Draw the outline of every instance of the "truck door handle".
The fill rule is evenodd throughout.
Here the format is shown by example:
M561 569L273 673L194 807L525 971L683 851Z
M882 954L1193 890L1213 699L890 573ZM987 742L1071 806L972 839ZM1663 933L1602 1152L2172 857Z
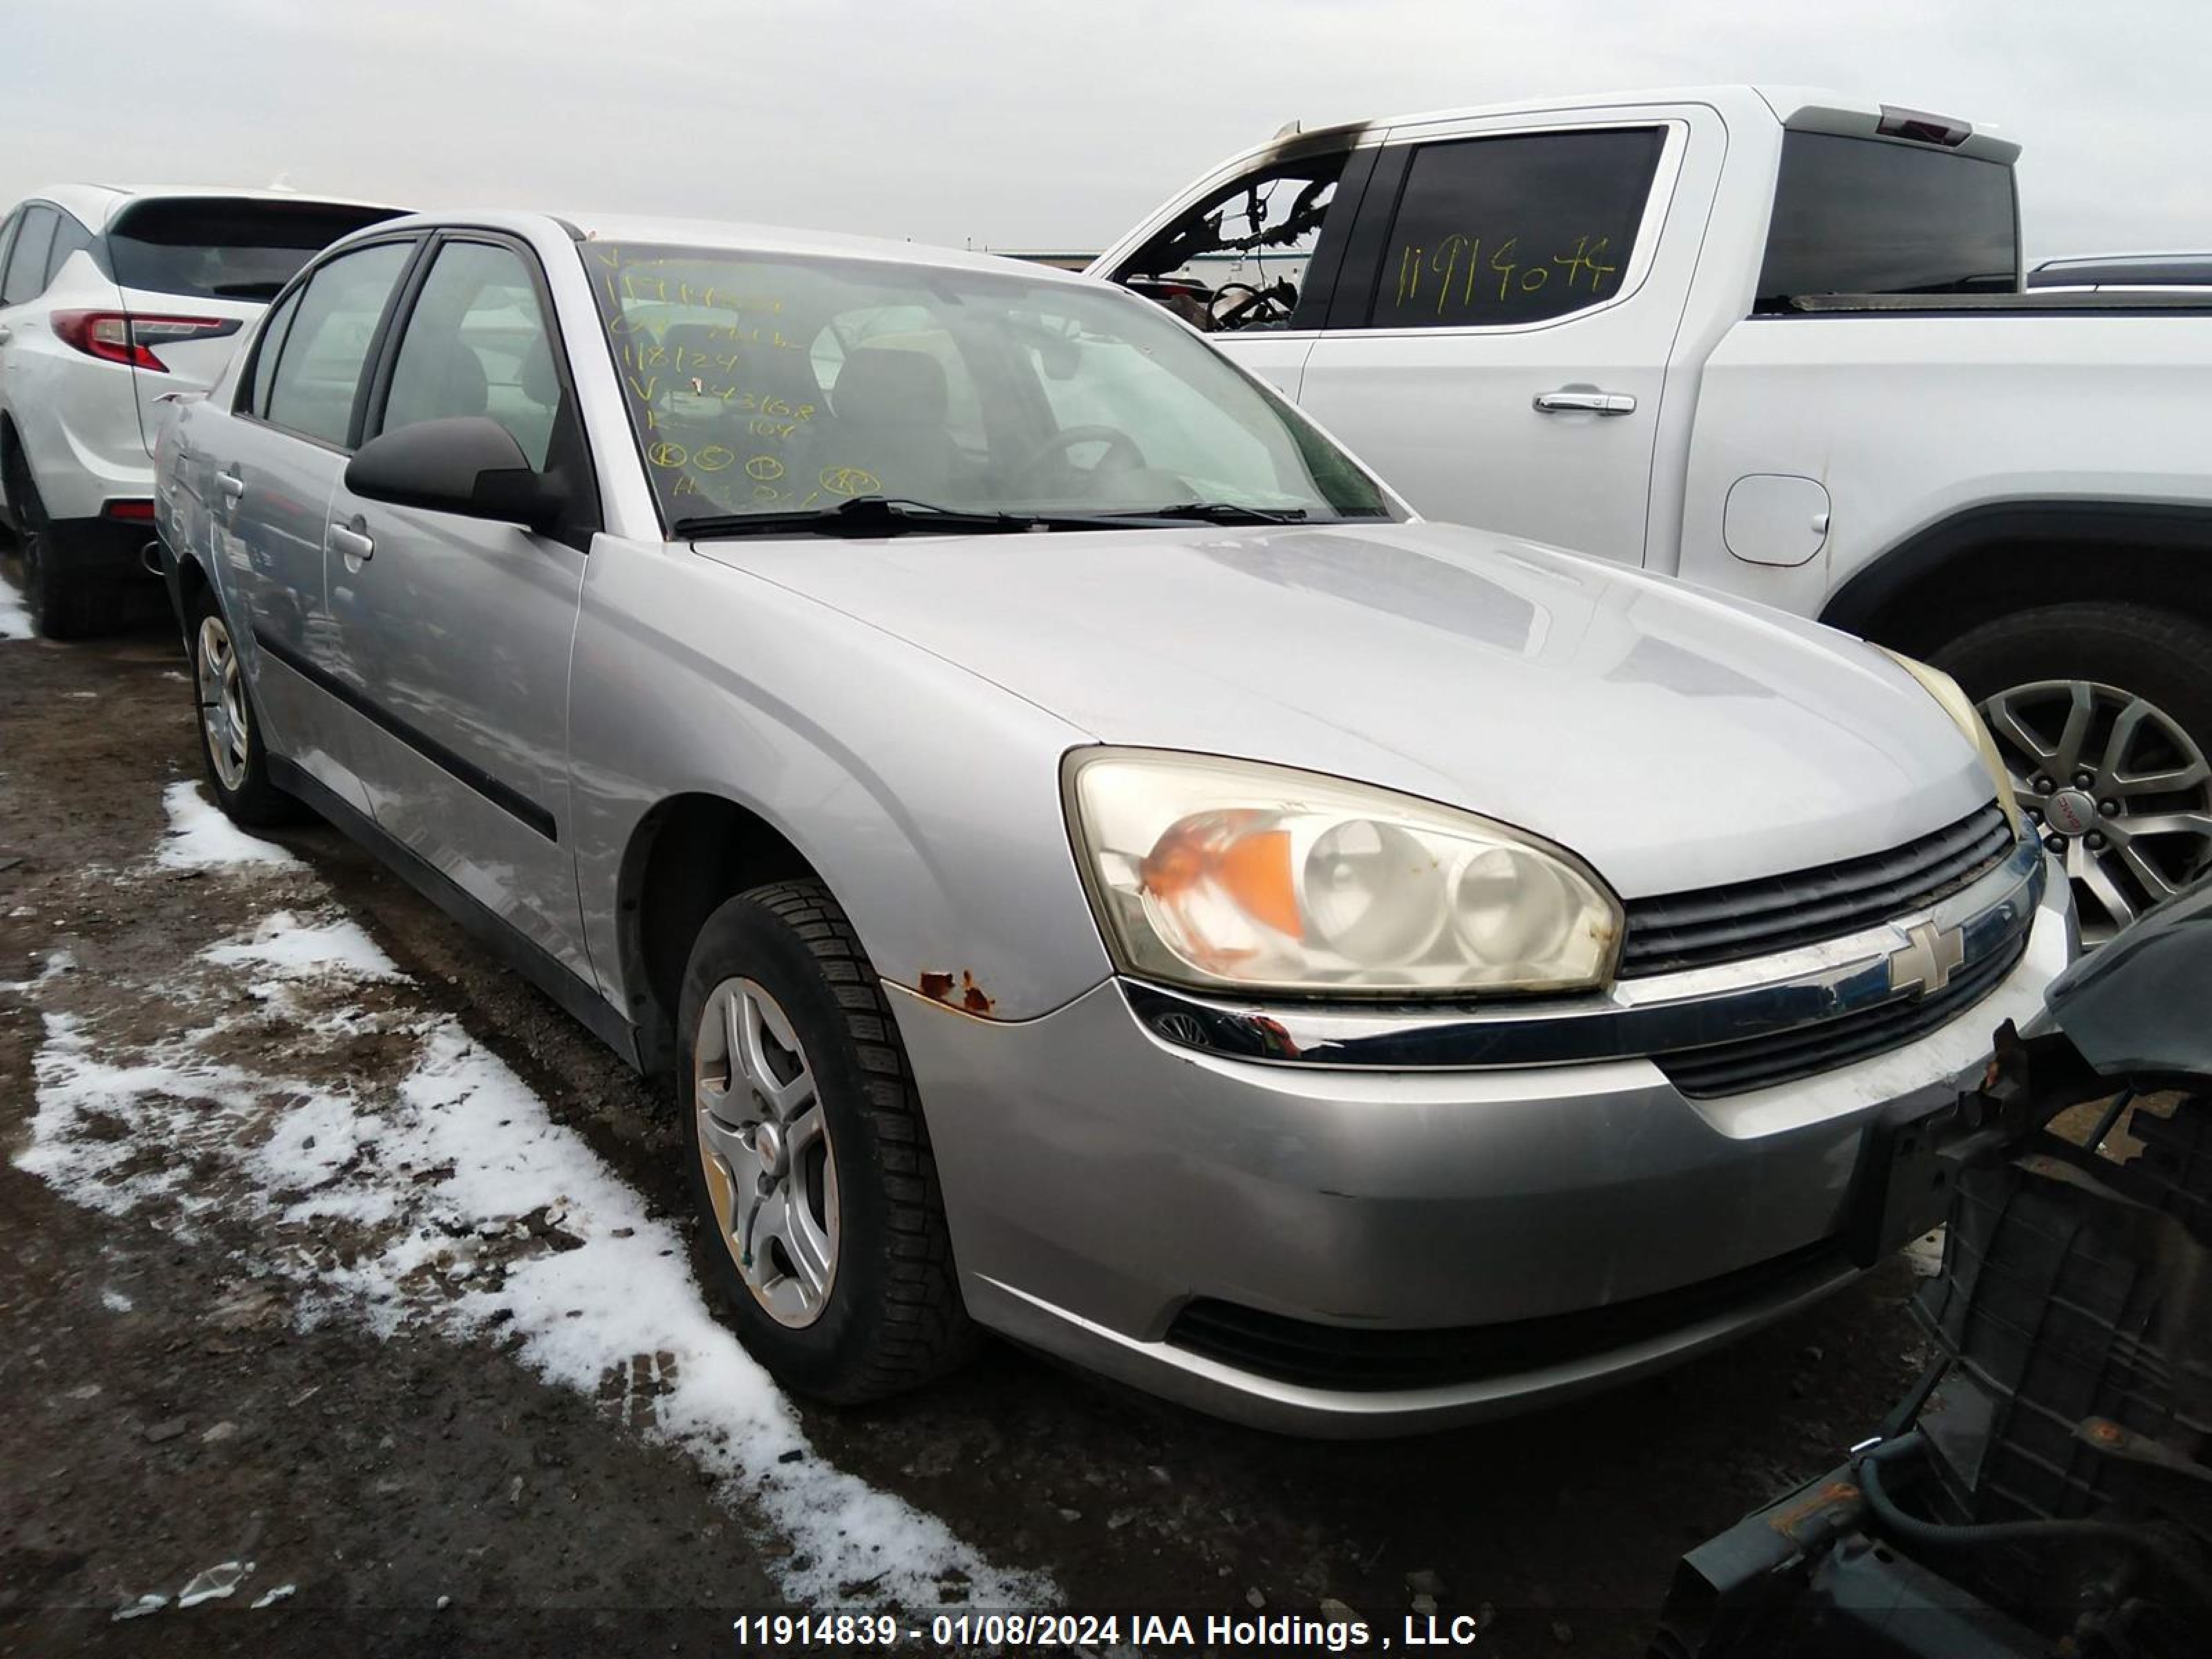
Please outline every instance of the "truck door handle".
M216 482L221 493L228 502L234 504L240 501L245 493L246 487L243 479L234 471L221 471L216 474Z
M1631 415L1637 407L1637 398L1632 394L1565 389L1537 394L1533 400L1534 409L1541 413L1586 412L1607 416Z
M333 521L329 526L328 536L330 546L349 558L365 562L373 556L375 544L370 535Z

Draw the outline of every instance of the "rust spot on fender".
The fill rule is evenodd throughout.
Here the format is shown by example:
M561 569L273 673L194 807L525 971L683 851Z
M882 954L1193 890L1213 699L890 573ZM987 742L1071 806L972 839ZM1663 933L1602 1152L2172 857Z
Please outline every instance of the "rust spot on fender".
M981 1016L990 1016L994 1007L994 1001L977 985L970 974L963 969L961 1006L969 1012Z
M920 988L924 995L978 1017L990 1017L995 1006L994 1000L983 991L969 970L962 969L956 979L951 972L925 971L920 976Z

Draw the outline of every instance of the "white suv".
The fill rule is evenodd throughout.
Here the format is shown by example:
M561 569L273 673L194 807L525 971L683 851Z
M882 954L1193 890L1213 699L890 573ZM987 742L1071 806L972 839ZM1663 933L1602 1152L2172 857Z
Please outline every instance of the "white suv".
M0 227L0 502L21 544L27 598L43 633L63 639L97 632L118 621L140 550L153 536L153 447L160 399L170 392L204 388L222 368L246 327L309 257L340 235L396 215L394 208L264 192L177 189L132 191L91 185L53 187L19 204Z

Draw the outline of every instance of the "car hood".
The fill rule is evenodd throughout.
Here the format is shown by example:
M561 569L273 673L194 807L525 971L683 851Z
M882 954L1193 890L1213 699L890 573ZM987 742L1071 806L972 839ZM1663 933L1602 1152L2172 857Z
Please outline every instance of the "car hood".
M1394 525L700 543L699 553L789 588L958 665L1106 743L1235 755L1364 781L1474 811L1543 836L1582 854L1629 898L1798 870L1891 847L1954 821L1989 799L1990 785L1971 745L1917 683L1878 653L1831 630L1680 583L1457 526Z

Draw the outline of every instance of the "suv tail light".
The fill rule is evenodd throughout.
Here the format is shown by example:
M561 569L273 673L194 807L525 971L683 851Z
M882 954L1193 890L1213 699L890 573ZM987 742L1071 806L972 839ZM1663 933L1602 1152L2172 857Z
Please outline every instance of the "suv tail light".
M54 312L51 319L57 337L74 349L96 358L166 374L171 372L151 348L162 344L225 337L240 331L240 319L173 316L139 316L119 312L71 310Z

